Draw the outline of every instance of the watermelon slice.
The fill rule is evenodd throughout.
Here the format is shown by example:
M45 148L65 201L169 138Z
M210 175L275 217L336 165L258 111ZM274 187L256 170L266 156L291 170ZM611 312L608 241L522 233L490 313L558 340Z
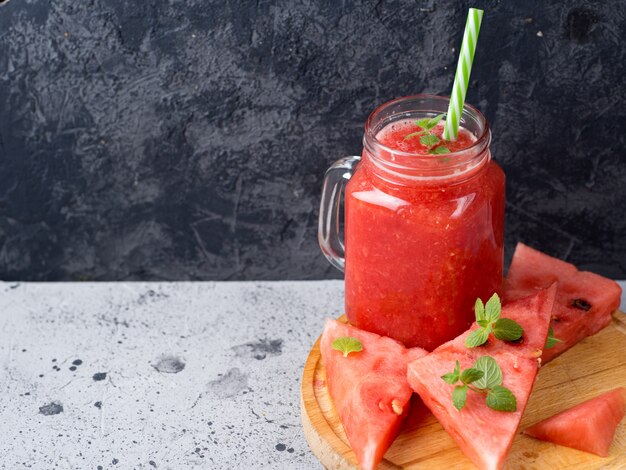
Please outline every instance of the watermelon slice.
M536 438L598 455L604 457L608 456L608 452L614 437L617 426L624 416L625 412L625 402L624 397L626 392L625 388L617 388L550 417L526 429L524 433Z
M427 356L410 363L408 369L409 383L470 460L480 469L501 469L507 456L533 386L538 369L538 360L547 337L551 313L556 293L556 285L525 298L502 305L501 317L516 320L524 329L524 335L518 343L509 343L497 340L491 335L487 343L480 347L469 349L465 347L465 339L470 332L478 327L475 323L472 328L455 339L441 346ZM453 386L443 381L441 376L453 370L457 360L463 369L470 368L481 356L490 356L495 359L502 371L503 377L502 385L512 391L516 398L518 408L513 412L495 411L486 405L484 396L475 392L468 392L466 405L459 411L454 407L452 398Z
M610 323L612 312L620 306L621 287L613 281L590 272L579 271L574 265L549 256L518 242L505 284L504 300L515 300L547 287L558 281L557 297L552 315L551 324L555 337L562 341L545 350L541 360L545 364L586 337L595 334Z
M352 326L328 319L321 340L321 354L325 366L327 387L349 442L363 470L375 469L396 436L409 408L409 402L413 393L407 382L407 364L411 361L426 355L427 351L420 348L407 349L400 343L390 338L367 332ZM350 337L358 339L362 343L363 351L350 353L346 358L341 351L333 349L332 344L334 340L341 337Z

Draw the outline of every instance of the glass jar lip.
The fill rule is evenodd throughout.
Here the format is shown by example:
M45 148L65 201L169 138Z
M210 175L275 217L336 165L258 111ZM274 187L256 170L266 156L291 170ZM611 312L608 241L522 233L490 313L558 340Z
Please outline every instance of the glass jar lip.
M381 150L393 155L424 159L432 159L432 155L426 155L415 152L409 152L396 149L387 146L378 140L374 131L373 121L384 109L400 102L414 100L434 100L449 103L451 97L443 95L417 94L396 98L386 102L377 107L369 116L365 124L365 141L371 145ZM476 139L472 145L463 149L446 154L446 157L451 158L457 156L463 156L475 152L482 153L483 150L489 146L491 136L489 124L484 115L475 107L465 102L462 114L469 112L477 117L483 126L482 134Z

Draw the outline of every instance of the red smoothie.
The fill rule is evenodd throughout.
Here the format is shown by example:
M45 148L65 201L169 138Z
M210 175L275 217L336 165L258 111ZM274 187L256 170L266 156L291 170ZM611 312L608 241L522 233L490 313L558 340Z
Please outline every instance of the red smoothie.
M447 142L442 139L443 121L430 131L441 138L441 144L450 150L450 154L432 155L427 147L420 143L420 136L404 139L406 135L420 130L413 119L393 122L367 138L362 160L346 186L345 199L345 263L346 313L351 323L360 328L397 339L409 347L418 346L430 350L464 332L474 320L473 307L477 297L486 300L501 289L503 262L503 226L505 194L505 177L501 168L490 157L487 125L481 137L461 128L457 141Z

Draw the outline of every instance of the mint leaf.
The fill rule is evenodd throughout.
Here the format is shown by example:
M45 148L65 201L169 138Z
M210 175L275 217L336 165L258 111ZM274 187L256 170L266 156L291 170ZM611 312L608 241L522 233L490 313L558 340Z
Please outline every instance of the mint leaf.
M453 403L454 407L459 411L464 407L466 402L467 396L467 388L468 387L465 385L455 387L452 395Z
M440 146L433 149L430 149L429 152L431 154L439 155L446 154L450 153L450 151L447 147L441 146Z
M405 136L404 139L404 140L408 140L412 138L416 137L424 133L424 131L419 131L417 132L411 133Z
M441 140L435 135L431 134L427 134L420 137L420 143L424 145L424 146L431 147L438 144Z
M495 359L489 356L481 356L472 367L483 372L484 376L473 383L474 386L480 389L489 389L502 384L502 373L500 368Z
M516 398L510 390L503 386L499 385L494 385L488 392L486 398L486 402L489 407L497 411L513 412L517 410L516 402Z
M500 299L497 293L494 293L492 297L488 300L485 306L485 311L486 319L491 322L495 322L500 318L501 310L501 304Z
M335 339L332 343L332 348L341 352L342 352L344 357L347 357L350 353L363 351L362 343L358 339L351 337L340 337Z
M477 298L475 304L475 314L477 322L481 321L486 320L485 310L485 306L480 298Z
M465 346L468 348L472 348L477 347L483 344L487 341L489 334L489 330L484 328L480 328L470 332L465 341Z
M465 384L470 384L483 377L484 374L483 371L471 368L465 370L460 374L460 380Z
M548 334L545 346L545 349L549 349L553 347L559 342L563 342L564 341L554 337L554 332L552 326L550 325L549 327Z
M429 130L435 127L445 116L445 114L440 114L430 119L427 125Z
M429 118L425 118L415 121L415 123L416 125L426 131L430 130L430 127L428 127L430 123L431 119Z
M460 376L460 365L459 361L456 361L455 367L453 372L451 373L444 374L444 375L440 377L446 382L449 384L454 384L459 380Z
M493 330L494 336L498 339L506 341L514 341L518 340L522 337L523 333L523 328L515 321L511 319L505 318L500 318L494 323Z
M426 131L429 131L437 125L445 116L445 114L440 114L431 118L424 118L417 121L415 121L415 124Z
M459 381L459 376L453 373L447 373L440 377L445 381L445 382L452 385Z

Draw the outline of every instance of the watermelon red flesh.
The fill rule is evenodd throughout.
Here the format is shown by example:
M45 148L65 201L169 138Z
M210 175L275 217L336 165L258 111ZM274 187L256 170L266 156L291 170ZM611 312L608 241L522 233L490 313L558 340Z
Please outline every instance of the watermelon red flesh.
M521 325L524 331L522 338L515 342L509 342L498 340L491 333L486 344L480 347L481 355L492 355L499 352L509 352L516 355L535 359L540 357L547 338L547 328L542 327L549 322L555 300L557 286L556 282L547 289L533 292L527 297L503 303L500 317L514 320ZM453 340L439 347L438 350L450 349L455 350L463 350L465 346L465 340L472 330L479 329L475 322L470 329Z
M557 298L552 315L552 325L555 337L561 340L555 346L544 351L542 360L545 364L586 337L595 334L611 322L611 313L620 306L621 287L611 280L589 272L579 271L574 265L549 256L518 242L505 284L504 300L515 300L547 287L558 280Z
M606 457L614 437L617 426L624 416L625 412L625 406L624 397L626 392L625 388L618 388L548 418L526 429L524 433L536 438Z
M396 436L409 408L409 401L413 393L407 382L407 367L408 363L427 354L425 350L418 348L407 349L397 341L358 329L352 326L328 319L321 340L321 354L325 366L327 387L349 442L362 468L366 470L375 468L381 460ZM363 350L344 357L343 353L332 348L332 343L335 339L346 336L359 339L363 346Z
M502 469L532 389L538 369L537 358L546 339L557 286L553 286L530 297L503 305L501 317L514 319L524 327L524 339L518 343L507 343L491 338L486 345L470 349L466 348L464 342L468 332L441 346L427 356L411 362L408 368L409 383L466 455L480 469ZM518 409L514 412L498 412L487 407L484 396L469 390L466 405L459 411L454 408L452 398L453 386L443 381L440 376L453 370L457 359L463 369L471 367L480 356L493 356L503 372L503 385L514 393Z
M462 369L470 368L482 354L470 354L450 351L439 353L435 351L430 355L409 365L408 379L411 386L419 395L448 433L456 442L466 456L480 469L501 469L504 464L527 402L537 373L538 365L536 360L517 356L504 352L491 356L497 361L503 372L503 385L511 390L517 398L517 412L502 412L493 410L486 406L484 395L468 390L466 405L459 411L454 408L452 398L453 387L440 378L444 373L452 371L458 359Z

